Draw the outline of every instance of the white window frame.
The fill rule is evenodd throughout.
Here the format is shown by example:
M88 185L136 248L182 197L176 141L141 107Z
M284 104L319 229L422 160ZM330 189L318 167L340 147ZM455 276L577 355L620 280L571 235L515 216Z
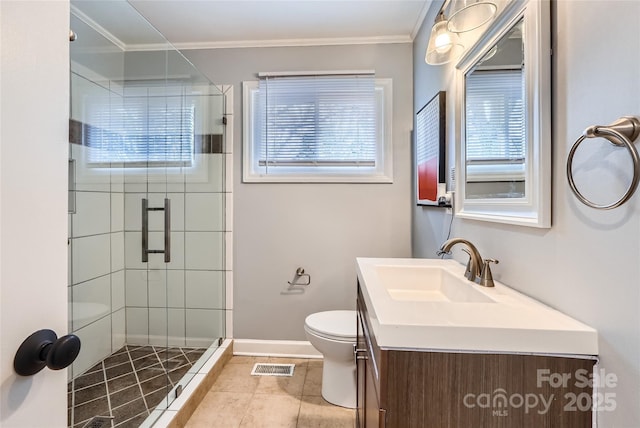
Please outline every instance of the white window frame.
M243 182L248 183L393 183L393 165L392 122L393 116L392 105L392 78L375 78L376 96L382 108L378 112L378 137L376 167L354 167L344 171L348 168L324 167L312 167L278 168L279 172L271 171L267 174L262 173L258 165L258 154L253 141L254 129L253 119L254 107L254 95L258 89L259 81L243 81Z

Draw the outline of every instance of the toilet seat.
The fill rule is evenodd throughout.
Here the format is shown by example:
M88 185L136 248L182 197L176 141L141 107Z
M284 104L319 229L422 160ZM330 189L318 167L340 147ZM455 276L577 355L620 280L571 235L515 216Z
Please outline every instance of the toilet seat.
M357 320L355 311L349 310L338 310L334 311L328 311L315 313L308 316L305 320L305 328L311 333L327 339L339 341L355 342L356 338Z

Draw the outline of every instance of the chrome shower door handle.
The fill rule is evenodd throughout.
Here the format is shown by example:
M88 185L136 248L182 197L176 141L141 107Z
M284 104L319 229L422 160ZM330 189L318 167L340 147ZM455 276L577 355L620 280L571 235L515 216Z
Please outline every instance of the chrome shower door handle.
M164 200L164 262L169 264L171 256L170 258L171 251L170 253L171 241L170 236L171 230L170 223L171 225L170 212L171 212L170 205L170 200L166 197Z
M149 254L148 245L148 201L146 198L142 198L141 202L142 202L142 246L142 262L148 262L148 252Z
M170 225L171 221L170 216L170 200L167 198L164 199L164 206L161 208L148 208L148 200L142 197L142 262L148 262L148 254L155 254L164 253L164 262L169 264L171 251L170 252L171 241L170 236L171 230ZM164 246L163 250L149 250L148 246L149 242L148 213L150 211L164 211Z

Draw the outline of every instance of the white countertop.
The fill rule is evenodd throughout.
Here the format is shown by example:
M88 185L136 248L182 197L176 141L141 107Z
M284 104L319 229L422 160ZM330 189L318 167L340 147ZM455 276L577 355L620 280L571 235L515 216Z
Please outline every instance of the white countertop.
M383 258L357 258L357 273L375 337L380 348L445 350L454 351L588 355L598 355L598 339L596 330L542 303L497 282L491 289L469 282L469 286L490 298L489 302L411 301L393 299L376 273L376 267L385 266L401 267L424 266L438 267L463 278L464 267L454 260Z

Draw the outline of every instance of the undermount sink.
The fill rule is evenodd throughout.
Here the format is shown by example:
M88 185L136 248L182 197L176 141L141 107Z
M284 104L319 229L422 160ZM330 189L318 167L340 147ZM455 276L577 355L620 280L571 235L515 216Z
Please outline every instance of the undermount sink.
M477 303L494 303L492 299L481 292L473 288L473 284L464 277L457 276L440 267L420 266L379 265L375 267L375 271L381 284L393 300L400 301Z
M598 355L598 334L594 329L495 280L495 287L484 287L465 279L463 265L451 259L357 258L357 268L358 280L374 335L379 346L386 349L419 349L468 351L590 355Z

